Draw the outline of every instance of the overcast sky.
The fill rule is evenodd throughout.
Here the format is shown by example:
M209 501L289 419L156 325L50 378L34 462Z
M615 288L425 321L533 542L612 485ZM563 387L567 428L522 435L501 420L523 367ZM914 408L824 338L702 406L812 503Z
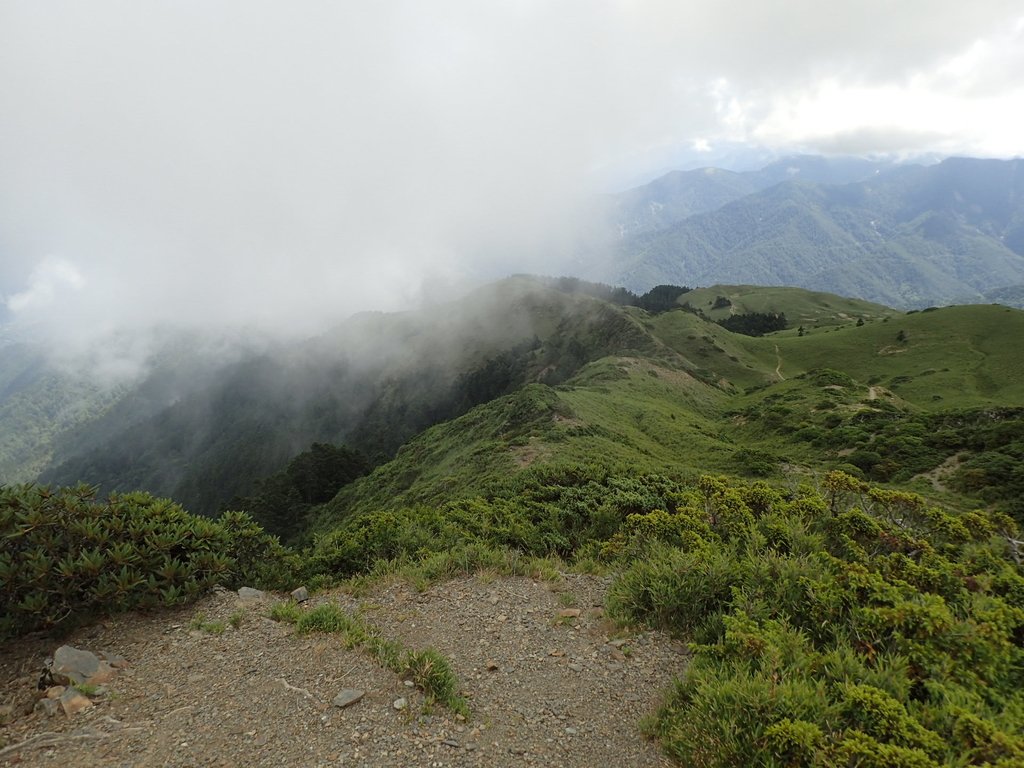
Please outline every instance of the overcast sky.
M15 320L52 326L62 339L80 341L119 327L155 324L241 325L309 332L321 322L367 308L391 308L465 275L547 270L571 227L574 202L591 192L647 178L673 167L712 164L738 149L834 153L961 154L1006 157L1024 154L1024 9L1019 0L791 0L564 1L554 0L323 0L0 0L0 295Z

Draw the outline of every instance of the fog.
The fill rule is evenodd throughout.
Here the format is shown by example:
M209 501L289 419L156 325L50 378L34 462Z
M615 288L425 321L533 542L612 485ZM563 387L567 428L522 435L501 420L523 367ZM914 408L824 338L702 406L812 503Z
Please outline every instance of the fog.
M316 2L101 0L0 0L0 293L10 322L46 335L55 346L81 350L113 334L171 328L246 329L277 336L310 334L359 310L404 308L510 272L557 273L592 227L590 197L677 167L711 164L741 148L772 155L795 151L906 155L929 154L1020 155L1024 141L1024 19L1018 2L909 0L905 2L570 2Z

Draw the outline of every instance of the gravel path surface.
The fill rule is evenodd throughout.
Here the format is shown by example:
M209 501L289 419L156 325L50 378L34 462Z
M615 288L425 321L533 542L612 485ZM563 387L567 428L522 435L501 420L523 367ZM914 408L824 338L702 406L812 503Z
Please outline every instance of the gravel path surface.
M241 602L235 593L220 592L184 609L145 616L127 614L79 631L64 641L76 647L120 655L129 661L91 708L70 717L32 712L41 668L58 644L36 638L0 648L0 706L9 707L10 721L0 728L0 765L49 766L537 766L669 766L669 761L639 731L637 723L657 706L660 696L685 667L684 649L659 632L620 636L602 614L607 579L569 574L555 585L526 578L471 577L438 584L419 594L405 583L385 584L358 598L342 592L316 594L309 605L334 602L362 614L364 620L413 649L433 646L451 661L473 713L467 721L425 701L421 694L362 652L345 649L336 635L297 635L291 627L265 618L273 599ZM241 623L219 635L189 628L197 613L221 622L240 615ZM341 710L331 702L345 688L366 690L363 699ZM392 705L401 697L409 703L402 711Z

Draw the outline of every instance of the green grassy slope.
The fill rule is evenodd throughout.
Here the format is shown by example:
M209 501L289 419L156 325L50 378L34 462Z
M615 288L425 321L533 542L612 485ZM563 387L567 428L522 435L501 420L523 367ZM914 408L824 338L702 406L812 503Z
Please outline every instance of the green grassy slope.
M847 464L851 449L894 445L887 470L876 460L875 476L902 484L958 451L946 445L913 449L895 442L887 424L898 421L909 432L924 429L925 420L954 409L1024 404L1024 365L1014 346L1024 332L1024 312L993 306L956 307L905 315L859 302L844 303L810 292L744 289L735 306L803 313L823 324L800 337L792 329L760 339L738 335L689 312L675 311L652 317L637 310L628 310L649 336L645 351L612 355L589 364L558 387L533 386L478 407L463 416L425 431L401 449L395 459L346 489L316 515L315 528L324 531L348 514L477 495L530 466L586 462L685 477L709 471L781 477L782 466L820 469ZM919 491L940 492L922 481L911 482ZM870 318L862 327L852 323L854 317Z
M792 376L814 368L827 367L843 371L863 382L890 388L904 399L926 408L1024 404L1024 357L1019 352L1020 339L1024 338L1024 311L992 305L951 307L905 315L885 322L870 322L861 327L850 325L828 331L814 331L799 338L790 331L771 340L778 345L784 375Z
M839 325L862 318L866 320L895 316L902 314L883 305L828 293L790 287L739 285L715 285L704 288L698 288L680 297L679 301L701 311L713 320L719 321L733 314L757 312L762 313L785 312L791 325L820 326ZM715 300L723 296L731 302L730 306L714 307Z

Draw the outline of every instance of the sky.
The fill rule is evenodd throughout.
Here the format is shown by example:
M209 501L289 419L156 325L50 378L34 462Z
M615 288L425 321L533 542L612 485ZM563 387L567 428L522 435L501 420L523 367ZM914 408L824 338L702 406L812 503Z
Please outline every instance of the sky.
M407 307L469 280L515 272L551 272L575 241L590 194L642 182L672 168L721 164L793 153L1012 157L1024 154L1024 9L1019 0L835 0L632 0L294 0L0 0L0 315L72 346L97 343L112 333L158 327L243 328L301 336L359 310Z

